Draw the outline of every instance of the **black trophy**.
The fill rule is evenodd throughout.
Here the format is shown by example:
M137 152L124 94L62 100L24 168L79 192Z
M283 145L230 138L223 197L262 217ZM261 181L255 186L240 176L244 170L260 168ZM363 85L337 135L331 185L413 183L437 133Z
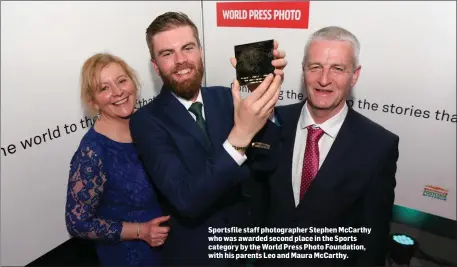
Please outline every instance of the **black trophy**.
M274 40L268 40L259 42L244 44L235 46L235 57L237 61L236 68L236 77L241 86L247 85L251 92L264 80L267 75L274 72L274 67L271 63L274 58L273 52L274 46Z

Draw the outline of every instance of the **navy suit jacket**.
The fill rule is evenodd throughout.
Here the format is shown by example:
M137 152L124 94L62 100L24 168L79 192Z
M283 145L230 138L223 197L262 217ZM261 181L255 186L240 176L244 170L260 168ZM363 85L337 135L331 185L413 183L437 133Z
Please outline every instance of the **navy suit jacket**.
M226 151L223 146L233 126L233 101L230 88L221 87L210 87L201 89L207 126L212 145L207 142L204 134L184 106L171 94L170 90L164 87L155 99L137 111L130 120L131 134L140 157L157 191L165 215L172 215L169 224L171 231L162 249L164 265L225 265L232 263L225 259L211 260L207 255L216 251L208 251L208 236L214 236L208 233L208 227L243 226L250 221L248 204L249 194L245 191L243 182L249 180L250 172L245 163L240 167Z
M302 254L313 253L313 259L299 259L260 261L265 264L277 264L319 266L323 265L342 266L384 266L389 240L389 229L394 201L395 176L397 167L399 137L350 108L346 118L326 158L307 192L296 208L292 188L292 161L296 130L304 102L278 107L275 112L281 124L280 134L276 136L276 143L272 151L258 151L256 169L266 171L261 176L268 176L268 197L266 225L278 227L326 227L330 228L347 227L368 227L372 230L370 235L355 235L358 241L346 243L363 244L367 251L340 251L349 254L349 259L315 259L313 250L294 251ZM295 244L304 244L313 242L299 242ZM266 162L261 169L261 161ZM327 234L333 237L340 234ZM332 253L338 251L326 251Z

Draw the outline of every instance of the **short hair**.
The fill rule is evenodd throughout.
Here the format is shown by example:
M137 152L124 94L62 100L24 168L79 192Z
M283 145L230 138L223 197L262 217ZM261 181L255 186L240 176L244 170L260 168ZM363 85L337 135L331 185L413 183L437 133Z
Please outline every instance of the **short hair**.
M89 109L91 112L95 113L93 109L87 104L94 99L95 93L100 86L100 80L99 75L101 70L109 64L113 63L117 64L123 68L123 69L133 82L137 91L141 87L136 73L125 61L118 57L108 53L97 53L89 58L85 61L82 67L81 74L81 82L80 86L81 92L81 99L85 107Z
M350 42L353 49L353 67L354 69L358 66L359 62L360 44L357 38L349 31L343 28L336 26L329 26L321 29L313 33L308 40L305 47L303 64L305 64L307 57L308 49L312 41L318 40L339 41L346 41Z
M197 28L193 21L185 14L181 12L166 12L155 19L149 26L146 31L146 40L149 50L152 59L154 59L153 44L152 40L155 35L161 32L167 31L173 29L184 26L190 26L197 41L198 46L201 46L199 38L199 33Z

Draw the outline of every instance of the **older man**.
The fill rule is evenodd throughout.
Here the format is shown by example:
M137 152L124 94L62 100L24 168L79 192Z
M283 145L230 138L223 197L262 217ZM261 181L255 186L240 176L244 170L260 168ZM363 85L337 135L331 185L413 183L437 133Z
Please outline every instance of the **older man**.
M353 34L341 27L326 27L312 34L306 46L303 64L303 82L306 88L307 99L300 103L278 107L276 111L281 128L275 160L277 164L269 179L269 191L270 197L267 222L270 227L299 227L307 231L301 234L304 241L290 244L296 248L289 247L276 253L290 253L288 260L274 259L263 259L264 264L280 264L283 260L286 265L294 264L314 266L326 265L343 266L384 266L388 246L389 226L394 200L395 176L397 166L399 137L357 112L347 105L346 99L357 82L361 69L358 58L360 47L359 42Z

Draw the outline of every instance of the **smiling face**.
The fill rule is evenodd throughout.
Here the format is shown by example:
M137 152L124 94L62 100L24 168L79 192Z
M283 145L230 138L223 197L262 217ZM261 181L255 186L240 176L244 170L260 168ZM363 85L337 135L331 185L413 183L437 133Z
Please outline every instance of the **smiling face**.
M107 117L115 119L122 118L122 119L130 117L133 114L136 100L136 87L133 81L122 66L116 63L112 62L102 68L99 73L99 82L97 88L94 88L92 99L89 103L99 112L102 117Z
M169 87L175 94L189 100L197 97L201 85L204 70L202 56L202 50L198 43L191 26L179 26L155 34L152 39L154 57L152 63L157 73L162 79L165 85Z
M333 116L341 110L350 91L355 85L358 79L360 72L360 67L354 68L354 52L351 43L347 41L331 40L315 40L310 43L307 53L306 60L303 65L303 72L304 84L306 88L308 97L307 100L308 106L312 109L321 112L323 111L328 112L328 116Z

